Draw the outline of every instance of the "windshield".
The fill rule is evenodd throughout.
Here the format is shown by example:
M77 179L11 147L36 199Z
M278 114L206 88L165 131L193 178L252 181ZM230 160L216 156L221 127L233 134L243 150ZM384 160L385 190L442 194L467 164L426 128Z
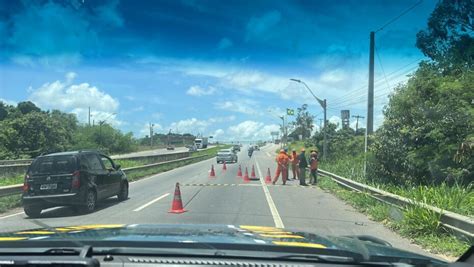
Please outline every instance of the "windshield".
M349 258L365 259L402 261L406 250L412 256L454 261L472 245L474 210L474 70L474 12L472 0L385 0L333 1L255 0L251 1L189 0L134 1L130 0L42 0L20 1L0 0L0 243L19 239L31 241L72 238L75 230L85 232L83 237L132 242L146 239L162 242L250 244L279 247L299 254L310 248L313 255L345 251ZM133 236L132 228L145 224L154 226L161 237L145 234ZM162 225L171 225L182 230L176 237ZM110 225L120 225L119 230L110 230Z
M78 170L76 162L76 158L73 156L51 156L47 157L40 157L33 162L29 170L29 174L35 175L38 174L59 174L72 173L77 170Z

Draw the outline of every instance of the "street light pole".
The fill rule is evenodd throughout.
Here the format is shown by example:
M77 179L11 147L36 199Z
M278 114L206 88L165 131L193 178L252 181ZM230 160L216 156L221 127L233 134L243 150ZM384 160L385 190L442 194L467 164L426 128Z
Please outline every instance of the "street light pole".
M297 79L289 79L292 81L303 84L306 88L311 94L318 102L320 104L324 111L324 124L323 133L324 137L323 146L323 160L327 160L327 153L328 155L327 148L328 143L327 140L327 100L325 99L323 100L317 97L308 86L305 82Z

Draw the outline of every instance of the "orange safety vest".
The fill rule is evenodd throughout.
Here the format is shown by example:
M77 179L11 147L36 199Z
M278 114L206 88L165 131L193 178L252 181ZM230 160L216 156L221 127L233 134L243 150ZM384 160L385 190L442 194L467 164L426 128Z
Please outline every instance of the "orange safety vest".
M277 155L276 160L280 166L287 166L289 161L289 158L286 153L282 152L281 152Z

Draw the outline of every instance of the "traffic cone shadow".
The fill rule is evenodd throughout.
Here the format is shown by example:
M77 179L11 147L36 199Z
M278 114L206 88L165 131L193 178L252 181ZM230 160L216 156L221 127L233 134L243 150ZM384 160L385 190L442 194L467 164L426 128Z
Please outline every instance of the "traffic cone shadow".
M221 170L226 171L227 169L225 160L223 164L223 169Z
M176 183L175 191L171 209L170 208L169 213L173 213L177 214L182 213L188 211L184 209L182 202L180 190L179 183Z

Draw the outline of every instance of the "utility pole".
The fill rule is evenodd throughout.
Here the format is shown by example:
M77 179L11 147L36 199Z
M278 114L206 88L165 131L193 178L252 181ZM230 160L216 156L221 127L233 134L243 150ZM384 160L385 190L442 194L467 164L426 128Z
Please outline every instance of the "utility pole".
M328 146L327 137L327 100L325 99L323 100L324 118L324 135L323 152L323 160L326 160L327 158L327 144Z
M359 119L363 119L365 117L358 115L354 115L351 117L356 118L356 127L355 131L357 135L358 127L358 123Z
M154 124L150 123L149 122L150 134L150 146L152 149L153 145L153 128Z
M368 92L368 99L367 120L367 124L366 131L367 135L369 135L373 133L373 122L374 94L374 60L375 38L375 34L372 30L372 32L370 32L370 45L369 66L369 71Z
M91 110L89 105L88 110L88 124L90 128L91 124L91 120L90 122L91 118Z
M375 32L371 31L370 34L370 44L369 67L369 72L368 93L368 97L367 120L367 124L365 134L364 157L364 176L368 175L367 174L367 161L368 143L369 141L367 136L373 133L373 122L374 88L374 61L375 39Z

